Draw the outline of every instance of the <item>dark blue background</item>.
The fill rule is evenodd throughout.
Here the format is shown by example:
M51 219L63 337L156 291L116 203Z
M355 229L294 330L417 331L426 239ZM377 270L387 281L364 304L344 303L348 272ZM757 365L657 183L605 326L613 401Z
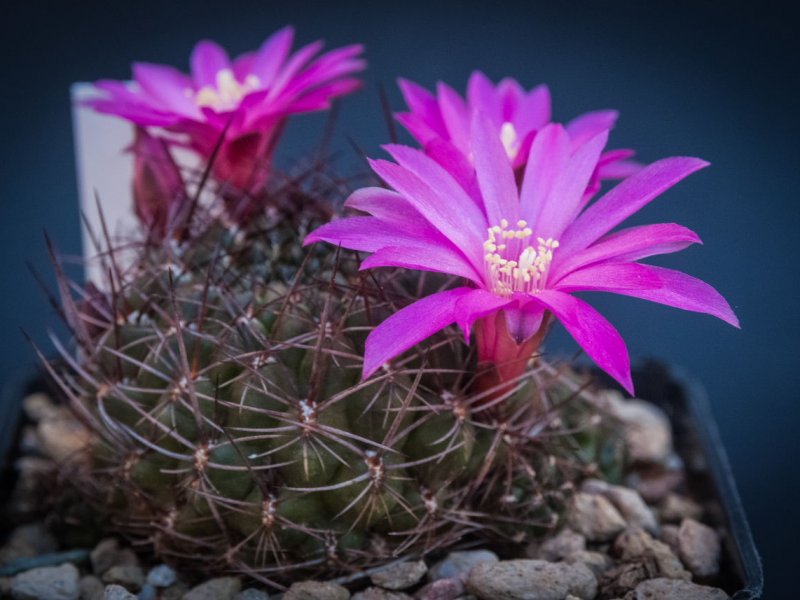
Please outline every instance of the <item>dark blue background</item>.
M797 93L798 47L794 39L796 25L779 5L760 4L739 7L728 2L634 3L580 2L504 4L491 7L489 2L364 3L235 1L189 3L140 1L130 2L18 3L4 7L0 83L3 127L0 200L4 279L0 303L1 381L10 381L33 362L33 355L19 331L20 325L40 341L57 320L23 264L26 259L49 274L41 230L47 229L63 252L80 253L68 87L73 81L129 77L129 62L135 59L186 66L191 47L199 37L213 37L236 53L256 47L266 35L288 22L297 25L300 42L323 37L333 46L358 41L365 42L370 62L366 89L343 105L339 128L372 154L388 139L375 88L384 83L396 108L402 106L393 79L401 75L431 86L439 78L461 90L472 68L484 69L493 79L512 74L525 84L550 83L557 119L565 120L587 109L617 107L623 116L612 138L614 147L635 147L644 162L670 155L696 155L712 161L713 167L690 178L641 213L636 222L678 221L698 231L706 244L658 261L709 280L730 300L743 324L740 332L713 319L624 298L597 296L595 302L623 333L634 357L655 356L682 365L705 383L767 568L768 597L780 597L797 557L781 552L785 540L796 544L798 517L798 425L800 374L797 362L798 227L800 211ZM314 145L323 117L301 117L289 129L279 155L286 164ZM559 333L550 342L551 351L573 351L571 342ZM343 165L356 165L342 134Z

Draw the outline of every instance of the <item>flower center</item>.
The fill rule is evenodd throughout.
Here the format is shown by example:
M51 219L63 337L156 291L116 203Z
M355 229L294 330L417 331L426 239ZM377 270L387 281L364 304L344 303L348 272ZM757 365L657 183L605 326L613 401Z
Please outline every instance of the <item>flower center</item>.
M536 247L532 246L533 231L523 219L516 223L517 229L510 228L508 220L502 219L499 225L488 228L488 238L484 243L486 270L493 292L501 296L509 296L516 292L535 294L541 291L545 286L554 251L559 245L558 240L536 238Z
M517 132L514 126L511 122L504 122L501 127L500 132L500 138L502 143L509 158L513 160L517 155L519 151L519 146L520 144Z
M217 111L235 109L246 95L260 87L260 80L256 75L250 74L245 78L244 83L239 83L231 69L221 69L215 76L215 86L209 85L204 86L195 93L187 89L187 95L194 95L194 100L198 107L209 107Z

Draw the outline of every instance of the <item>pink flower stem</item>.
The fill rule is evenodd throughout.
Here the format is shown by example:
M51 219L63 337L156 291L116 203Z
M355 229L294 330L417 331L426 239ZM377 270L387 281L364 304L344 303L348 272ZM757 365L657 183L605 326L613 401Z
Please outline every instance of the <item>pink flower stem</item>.
M552 313L546 313L536 334L519 343L508 331L506 316L503 311L498 311L477 321L474 328L474 336L478 357L478 375L474 384L474 392L487 394L480 400L479 405L486 404L510 391L527 368L530 360L539 348L548 331L553 320Z

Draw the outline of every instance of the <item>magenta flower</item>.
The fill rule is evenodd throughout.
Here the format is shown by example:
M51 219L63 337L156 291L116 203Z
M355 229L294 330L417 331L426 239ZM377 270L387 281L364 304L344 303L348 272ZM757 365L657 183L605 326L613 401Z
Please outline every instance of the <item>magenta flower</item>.
M481 71L475 71L469 79L465 99L445 83L438 83L436 95L410 81L401 79L399 85L410 111L396 114L396 118L425 149L427 153L438 160L452 163L454 150L471 161L470 133L471 115L478 111L487 117L498 131L504 149L515 170L522 170L526 164L535 135L551 121L551 96L547 85L540 85L527 92L515 79L505 78L495 85ZM641 166L629 159L635 154L632 150L613 150L603 154L587 187L587 194L592 195L598 191L602 179L622 179L636 172ZM584 114L570 121L565 127L575 147L615 125L618 113L612 110L602 110Z
M588 207L584 191L600 161L609 132L603 131L579 143L559 124L544 125L534 138L520 187L495 124L477 114L472 123L470 141L480 195L472 196L461 187L451 172L421 151L393 144L385 148L397 162L371 160L372 169L393 189L367 188L354 192L347 205L371 215L340 219L320 227L306 238L305 243L323 241L370 253L361 268L400 267L438 272L462 277L464 285L425 297L395 313L371 332L366 342L365 377L396 356L440 330L456 322L468 338L475 323L479 361L496 365L500 383L521 372L553 318L558 319L589 356L632 393L628 351L618 331L590 305L571 294L583 291L611 292L712 315L738 327L738 320L724 298L706 283L674 270L638 263L645 257L677 251L700 241L695 233L677 224L656 224L611 231L668 188L708 163L696 158L667 158L648 165L622 182Z
M133 67L134 86L118 81L99 81L95 87L105 95L86 103L98 111L119 116L141 126L157 126L188 137L185 143L207 161L224 132L225 137L214 165L214 176L247 194L263 185L277 138L288 115L326 109L333 98L355 91L361 83L351 75L365 68L365 62L359 58L363 46L353 45L319 54L324 44L319 40L291 53L294 35L291 26L272 34L256 52L247 53L231 61L223 48L211 41L200 41L191 54L191 76L168 66L136 62Z
M149 134L144 127L136 127L134 141L130 149L134 156L133 193L134 211L139 220L147 229L149 235L155 239L163 239L168 231L175 225L175 221L188 199L180 171L163 140Z

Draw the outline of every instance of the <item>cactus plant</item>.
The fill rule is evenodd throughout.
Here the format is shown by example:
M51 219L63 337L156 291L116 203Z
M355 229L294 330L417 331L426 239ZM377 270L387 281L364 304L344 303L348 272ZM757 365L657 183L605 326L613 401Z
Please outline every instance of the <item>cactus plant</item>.
M243 77L248 68L279 71L292 38L284 29L233 74L221 49L206 42L198 46L191 116L154 105L153 85L168 76L170 90L177 74L152 67L137 70L143 92L134 95L106 82L94 108L177 133L205 134L192 142L215 181L210 202L198 202L202 189L189 194L164 141L138 131L135 206L144 228L138 245L109 240L103 289L74 286L61 277L60 292L77 351L62 348L63 365L49 367L74 410L95 435L75 478L79 488L108 517L111 527L153 547L161 557L206 571L238 572L280 587L297 574L343 574L478 538L520 545L558 524L576 481L588 475L618 478L626 463L614 421L603 417L587 382L566 366L553 366L538 354L551 323L558 319L605 371L632 392L628 355L620 335L593 308L569 294L582 290L613 291L714 315L736 325L736 316L711 287L680 273L638 264L639 259L699 242L696 234L676 225L651 226L605 235L629 214L705 163L697 159L668 159L641 169L623 152L602 153L616 113L591 114L569 130L546 121L525 130L525 152L515 146L515 125L487 120L485 111L511 94L520 128L525 106L543 98L506 81L495 88L480 74L473 77L470 107L445 89L439 101L413 84L403 83L411 112L401 118L426 148L386 147L397 163L373 161L371 167L390 188L357 189L347 204L371 216L332 219L338 187L321 185L315 175L278 187L270 161L277 132L287 114L326 107L328 99L356 87L348 75L362 67L356 46L328 53L312 64L275 120L261 119L273 92L260 78ZM254 134L270 141L245 161L245 182L229 154L240 140L221 125L227 115L237 137ZM586 209L601 180L632 176ZM433 132L444 108L462 115L452 130ZM451 324L475 335L474 345L463 344ZM208 127L221 136L214 151L207 142ZM222 66L209 82L204 63ZM133 260L122 268L114 257L123 252ZM302 61L287 69L284 79L295 77Z

